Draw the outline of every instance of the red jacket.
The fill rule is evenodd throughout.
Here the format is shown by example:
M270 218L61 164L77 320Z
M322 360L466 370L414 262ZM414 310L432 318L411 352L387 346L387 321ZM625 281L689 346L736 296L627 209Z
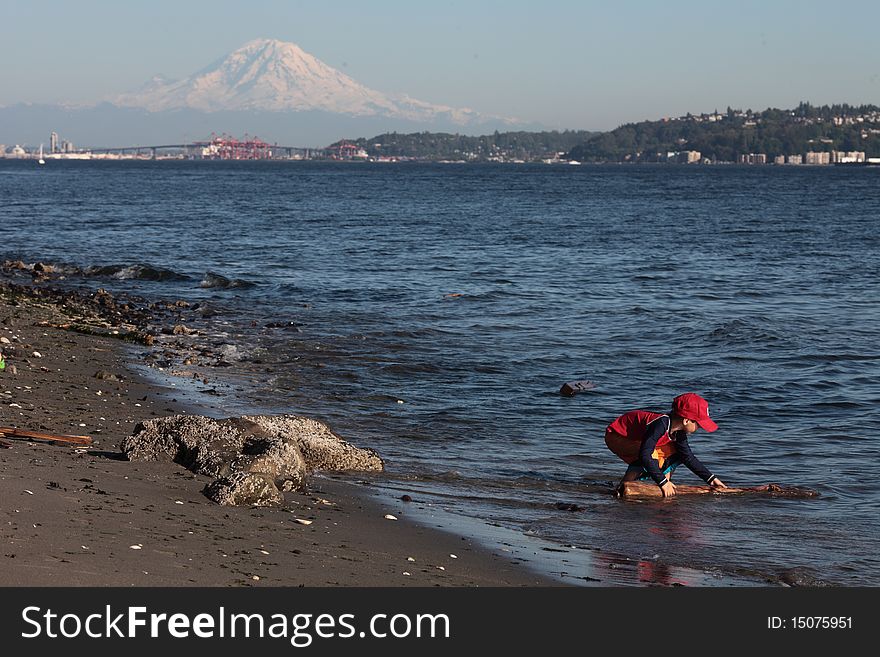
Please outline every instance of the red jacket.
M664 414L650 411L640 410L633 410L622 415L609 424L605 431L611 431L630 439L640 444L644 437L647 429L647 425ZM672 441L668 433L664 433L658 440L655 447L659 447Z

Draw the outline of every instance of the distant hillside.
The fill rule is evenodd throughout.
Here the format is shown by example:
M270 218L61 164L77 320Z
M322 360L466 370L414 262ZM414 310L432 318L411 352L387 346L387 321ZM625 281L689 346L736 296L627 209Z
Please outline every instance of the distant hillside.
M764 153L769 159L781 155L795 155L813 151L864 151L867 157L880 157L880 107L872 105L850 106L845 104L817 107L802 102L795 110L768 109L761 112L728 109L725 113L689 115L677 118L626 124L610 132L594 135L570 150L567 157L581 161L666 161L670 152L699 151L703 159L735 162L741 154Z
M55 131L63 138L71 140L77 148L171 144L210 139L211 132L231 134L240 138L246 134L286 146L322 148L344 135L371 135L396 130L403 132L425 130L425 124L404 119L379 116L350 116L321 111L277 112L262 110L204 112L193 109L179 109L153 112L137 108L120 108L107 102L93 107L72 108L50 105L17 105L0 108L0 145L20 144L35 148L41 143L48 144L50 132ZM454 131L464 129L452 123L439 121L430 125L433 130ZM490 124L472 128L475 134L482 134L505 126Z
M409 134L385 133L369 139L362 138L348 142L364 149L370 157L384 157L443 160L487 161L492 160L535 160L552 158L558 154L564 153L596 134L591 131L560 131L529 132L520 131L478 136L469 136L458 134L422 132Z

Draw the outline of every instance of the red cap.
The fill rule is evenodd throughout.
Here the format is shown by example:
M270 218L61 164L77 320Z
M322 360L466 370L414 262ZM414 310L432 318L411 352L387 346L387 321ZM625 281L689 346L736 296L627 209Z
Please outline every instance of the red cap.
M695 393L685 393L674 398L672 406L673 412L683 418L695 421L700 427L708 432L714 432L718 427L717 423L710 419L708 409L708 402L700 396Z

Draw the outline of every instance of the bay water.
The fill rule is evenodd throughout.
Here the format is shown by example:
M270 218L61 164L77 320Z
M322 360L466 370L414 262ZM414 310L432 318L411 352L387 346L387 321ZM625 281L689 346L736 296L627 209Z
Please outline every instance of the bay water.
M541 540L550 569L605 583L725 585L734 582L800 582L854 586L880 584L880 482L874 473L880 458L880 167L598 166L386 163L141 161L36 163L0 160L0 258L51 263L70 274L57 284L201 304L188 320L231 364L212 373L210 403L218 416L248 412L298 413L324 420L345 439L380 452L389 470L370 484L392 497L408 494L451 515ZM668 410L673 397L689 390L705 396L720 430L690 439L696 455L730 486L782 483L818 490L818 498L719 497L638 503L622 502L609 493L626 466L603 445L604 426L627 409ZM558 394L563 382L587 379L597 386L571 398ZM680 483L701 483L689 471L678 471ZM591 559L572 563L576 550Z

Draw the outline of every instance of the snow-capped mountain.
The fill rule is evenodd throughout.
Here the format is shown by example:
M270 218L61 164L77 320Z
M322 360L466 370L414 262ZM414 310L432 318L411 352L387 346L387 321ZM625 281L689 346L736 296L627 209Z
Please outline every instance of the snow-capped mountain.
M209 112L236 111L303 112L319 111L356 117L379 117L431 123L438 120L462 126L494 120L516 125L516 120L484 116L472 110L431 104L407 97L390 95L368 88L309 54L293 43L267 39L258 39L248 43L206 68L182 80L170 81L157 76L139 90L109 99L112 104L121 107L145 109L150 112L185 109Z

